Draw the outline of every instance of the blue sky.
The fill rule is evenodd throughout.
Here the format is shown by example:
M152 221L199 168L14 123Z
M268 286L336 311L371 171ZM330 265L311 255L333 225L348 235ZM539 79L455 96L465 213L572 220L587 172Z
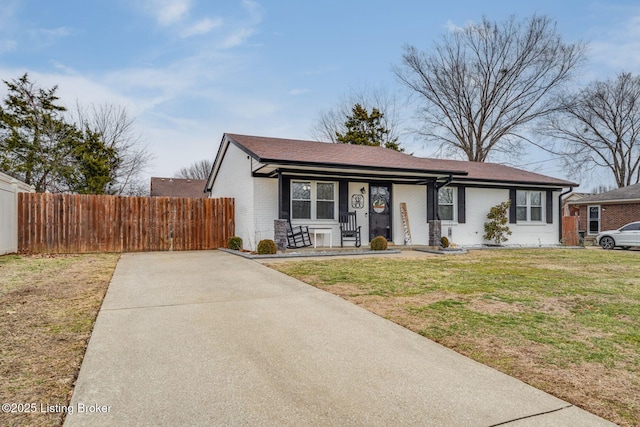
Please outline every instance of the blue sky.
M640 4L635 0L584 1L564 0L526 2L506 1L456 1L440 2L415 0L377 1L325 0L321 2L294 1L178 0L0 0L0 80L11 80L27 72L40 87L59 86L59 95L65 105L109 103L123 105L136 120L136 128L156 158L147 176L172 176L181 167L203 158L213 158L224 132L307 139L320 111L334 107L348 92L382 86L393 92L402 93L391 67L400 64L403 45L410 44L426 50L450 28L481 20L483 14L492 20L503 20L512 15L523 19L535 13L546 15L557 21L558 29L568 43L581 40L589 43L588 61L580 76L582 82L613 77L622 70L640 74ZM544 154L532 151L518 166L562 178L574 179ZM422 156L432 153L429 147L407 136L402 141L408 150ZM1 85L0 96L4 97L5 87ZM596 179L607 183L605 175Z

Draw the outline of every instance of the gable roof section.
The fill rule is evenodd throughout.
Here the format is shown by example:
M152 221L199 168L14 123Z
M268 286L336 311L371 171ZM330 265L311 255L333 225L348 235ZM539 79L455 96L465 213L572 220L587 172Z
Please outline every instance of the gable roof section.
M205 193L205 186L208 180L197 180L178 178L170 178L152 177L151 180L150 196L165 197L205 198L208 197L208 193Z
M571 201L567 202L570 204L583 204L602 203L625 202L640 202L640 183L602 193L587 196L579 200Z
M443 176L453 175L455 182L486 182L563 187L574 187L579 184L499 164L424 158L418 157L381 147L351 145L244 135L226 133L223 138L207 187L211 188L228 143L234 144L258 162L265 165L280 165L290 167L296 166L326 168L338 168L405 173L428 174Z

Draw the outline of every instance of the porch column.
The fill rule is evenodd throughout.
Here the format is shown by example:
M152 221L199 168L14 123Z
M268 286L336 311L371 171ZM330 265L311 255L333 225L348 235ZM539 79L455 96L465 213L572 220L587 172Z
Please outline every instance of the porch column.
M276 244L278 251L285 251L287 244L287 219L274 219L274 240Z
M437 246L437 247L441 246L441 220L428 220L429 228L429 246Z

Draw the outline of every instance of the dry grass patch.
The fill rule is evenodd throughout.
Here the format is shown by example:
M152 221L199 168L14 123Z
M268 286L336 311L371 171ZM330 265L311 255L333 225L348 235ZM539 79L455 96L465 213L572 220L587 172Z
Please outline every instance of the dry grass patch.
M437 256L421 259L382 259L301 261L273 264L271 267L333 293L474 359L493 367L598 415L624 426L639 425L640 411L640 253L635 251L537 249L532 250L472 251L468 254L445 257Z
M36 413L0 413L1 425L55 426L60 424L63 418L61 413L41 413L41 405L68 405L72 388L83 358L89 336L118 258L116 254L99 254L95 255L21 256L12 255L0 257L0 331L0 379L0 403L36 404Z

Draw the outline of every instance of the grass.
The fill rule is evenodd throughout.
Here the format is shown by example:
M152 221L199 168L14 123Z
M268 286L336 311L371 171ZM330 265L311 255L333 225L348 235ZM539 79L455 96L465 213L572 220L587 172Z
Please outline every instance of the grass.
M307 261L272 264L271 267L347 299L418 333L620 425L639 425L640 415L640 253L635 251L534 249L530 250L473 251L465 255L424 257L412 259L378 259Z
M96 255L42 256L22 256L12 255L0 256L0 357L0 403L35 404L36 413L0 413L0 424L8 426L59 426L63 419L62 414L53 412L45 413L40 412L40 405L68 405L74 382L77 376L91 331L119 255L109 254Z

